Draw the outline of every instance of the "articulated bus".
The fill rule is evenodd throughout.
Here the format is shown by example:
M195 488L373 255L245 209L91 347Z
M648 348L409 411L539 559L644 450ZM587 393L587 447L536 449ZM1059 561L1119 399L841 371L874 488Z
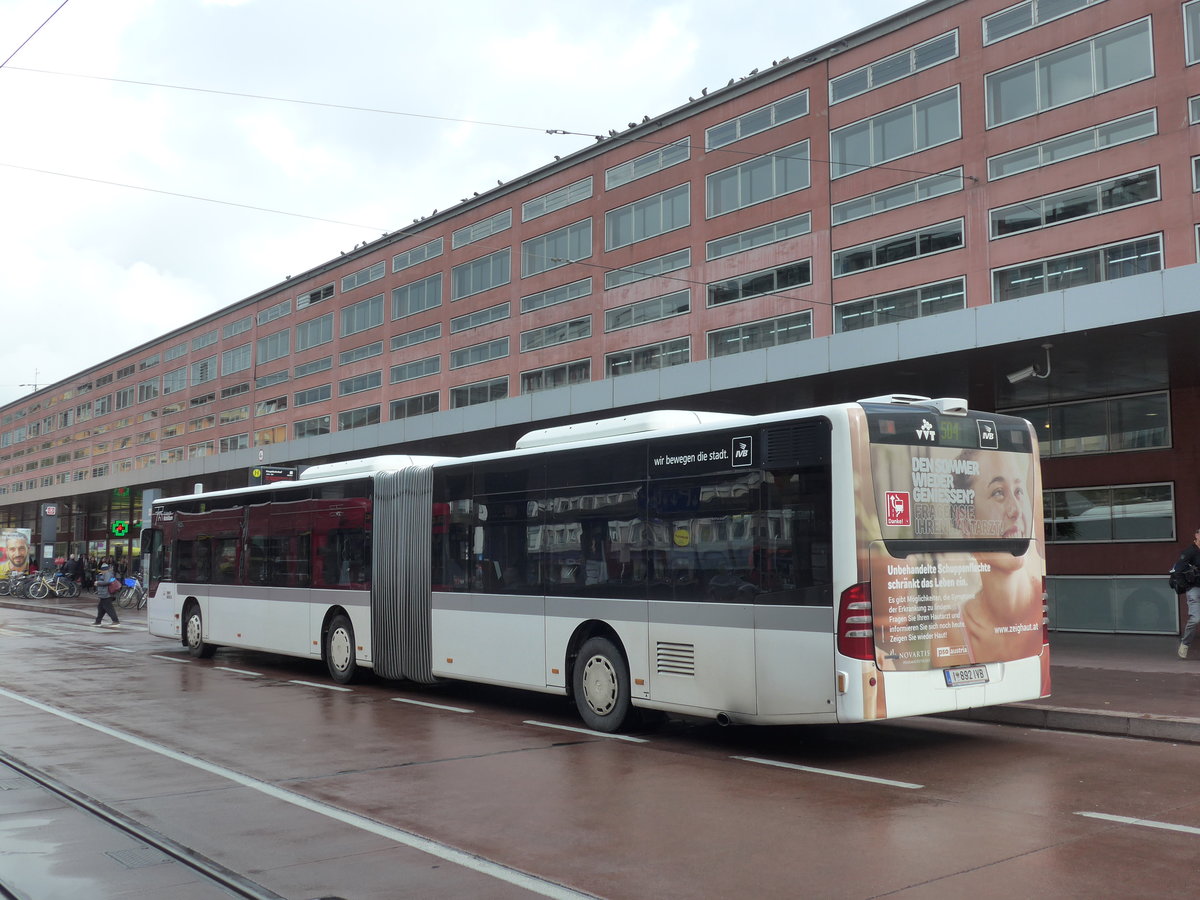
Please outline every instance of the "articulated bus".
M390 456L311 466L294 481L156 500L143 540L151 634L179 640L192 656L209 657L221 645L322 660L340 684L367 668L384 678L429 683L452 678L570 696L588 728L610 732L665 714L758 724L861 722L1033 699L1049 693L1049 652L1045 635L1043 529L1036 437L1025 419L967 410L964 401L895 395L799 411L756 416L664 411L531 432L513 450L465 458Z

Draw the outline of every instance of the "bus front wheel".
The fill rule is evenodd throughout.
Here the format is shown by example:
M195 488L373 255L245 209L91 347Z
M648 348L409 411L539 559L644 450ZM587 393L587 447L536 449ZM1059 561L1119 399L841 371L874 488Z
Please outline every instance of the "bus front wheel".
M354 632L352 624L347 616L339 614L333 618L325 635L325 659L329 673L335 682L345 684L352 682L357 674L357 668Z
M207 643L203 639L203 621L201 612L198 605L192 604L185 613L184 632L184 642L189 655L196 658L211 658L216 649L215 645Z
M608 638L594 636L584 643L577 657L573 673L573 690L575 702L582 719L590 729L607 733L616 733L624 724L630 711L630 681L628 667L622 654Z

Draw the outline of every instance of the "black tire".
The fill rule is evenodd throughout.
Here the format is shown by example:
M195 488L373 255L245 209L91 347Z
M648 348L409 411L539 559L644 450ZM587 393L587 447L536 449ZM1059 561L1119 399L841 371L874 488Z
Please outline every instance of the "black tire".
M65 596L69 599L72 599L78 597L80 593L80 587L78 583L73 581L66 581L66 592Z
M131 608L136 603L136 598L134 593L134 589L124 585L120 590L116 596L116 603L120 608L127 609Z
M199 606L194 603L186 608L184 618L183 642L189 655L195 658L210 658L215 652L217 646L204 642L203 637L203 620Z
M28 598L38 600L46 598L50 591L49 585L44 581L37 579L28 586Z
M585 724L593 730L608 733L616 733L625 725L631 709L630 682L628 667L623 655L609 639L604 637L593 637L585 642L576 659L572 675L572 681L575 704Z
M358 670L354 632L351 621L346 615L338 614L331 621L325 634L323 652L328 671L332 679L339 684L349 684L356 678Z

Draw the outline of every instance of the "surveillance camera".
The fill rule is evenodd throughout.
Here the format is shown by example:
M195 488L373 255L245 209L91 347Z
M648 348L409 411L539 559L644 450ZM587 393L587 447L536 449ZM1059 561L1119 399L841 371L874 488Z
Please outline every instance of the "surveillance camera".
M1010 384L1015 384L1028 379L1036 375L1036 371L1034 366L1028 366L1024 368L1008 374L1006 377Z

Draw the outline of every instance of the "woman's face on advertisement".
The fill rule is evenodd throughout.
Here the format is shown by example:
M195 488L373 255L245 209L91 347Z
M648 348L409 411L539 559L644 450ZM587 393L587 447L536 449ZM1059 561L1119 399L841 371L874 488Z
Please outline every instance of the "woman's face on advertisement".
M973 482L976 523L992 522L999 524L976 529L977 533L985 529L989 533L976 535L1005 538L1027 538L1031 536L1032 512L1028 467L1023 457L1006 453L982 454L979 460L979 472Z

